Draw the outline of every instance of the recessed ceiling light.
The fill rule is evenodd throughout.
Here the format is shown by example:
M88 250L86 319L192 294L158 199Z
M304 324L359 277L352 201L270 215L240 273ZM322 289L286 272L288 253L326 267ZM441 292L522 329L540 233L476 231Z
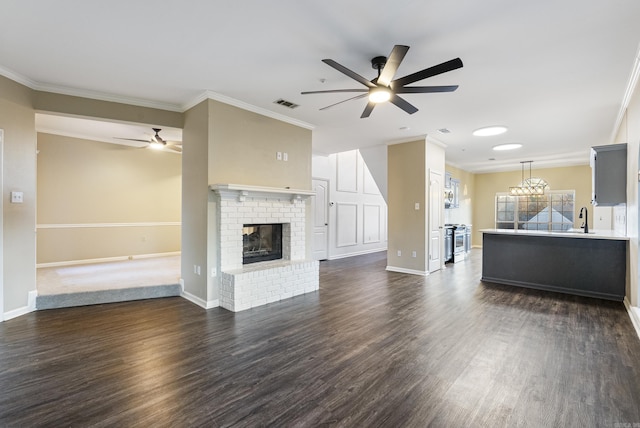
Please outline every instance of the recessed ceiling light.
M522 147L522 144L518 143L506 143L508 144L504 144L493 146L492 150L496 151L502 151L513 150L518 149Z
M480 128L473 131L473 135L476 136L492 136L501 134L506 132L507 131L507 127L503 126L490 126L488 127Z

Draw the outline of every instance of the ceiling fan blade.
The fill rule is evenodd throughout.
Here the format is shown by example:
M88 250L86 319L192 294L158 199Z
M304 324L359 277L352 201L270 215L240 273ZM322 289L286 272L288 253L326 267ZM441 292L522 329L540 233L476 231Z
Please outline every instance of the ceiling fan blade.
M377 83L385 86L389 86L398 68L404 57L409 49L409 46L399 45L395 45L387 59L386 63L381 72L378 78Z
M395 89L395 93L430 93L447 92L451 92L455 91L458 87L458 85L452 85L450 86L431 86L409 87L401 87L396 90Z
M301 92L301 94L309 94L330 93L339 93L360 92L368 92L368 89L338 89L334 90L329 90L313 91L309 91Z
M414 106L408 102L397 95L393 94L390 99L391 104L392 103L403 110L408 114L412 114L418 111L418 109Z
M364 110L361 116L361 118L368 118L376 104L376 103L369 101Z
M149 140L139 139L126 138L116 137L112 137L115 139L123 140L127 141L131 141L140 142L149 143Z
M334 106L348 101L357 99L365 97L369 94L366 93L364 94L358 95L354 97L349 98L333 104L322 108L320 109L321 111L324 110L328 109Z
M168 145L164 147L163 150L175 153L182 153L182 147L173 145Z
M463 67L463 63L459 57L432 67L427 68L395 80L391 82L391 86L393 89L401 87L427 78Z
M323 59L322 61L328 65L332 67L351 78L357 81L370 88L377 87L372 82L360 75L345 67L331 59Z

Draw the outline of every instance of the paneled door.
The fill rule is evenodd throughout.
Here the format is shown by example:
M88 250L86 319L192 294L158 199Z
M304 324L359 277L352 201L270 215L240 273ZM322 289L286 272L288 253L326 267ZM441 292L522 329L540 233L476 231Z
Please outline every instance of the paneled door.
M312 184L312 189L316 195L311 197L312 207L312 226L313 260L326 260L328 257L328 237L329 218L328 214L329 200L329 181L322 179L313 179Z
M428 271L433 272L441 269L442 263L443 235L443 209L444 205L443 196L443 179L440 173L430 170L429 175L429 212L427 229L428 231L428 241L429 245L428 252Z

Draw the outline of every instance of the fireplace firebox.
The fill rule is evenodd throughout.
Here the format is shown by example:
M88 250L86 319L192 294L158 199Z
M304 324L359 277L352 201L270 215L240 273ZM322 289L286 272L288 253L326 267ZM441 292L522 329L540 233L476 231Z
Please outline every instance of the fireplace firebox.
M242 231L243 237L243 264L282 259L282 224L245 224Z

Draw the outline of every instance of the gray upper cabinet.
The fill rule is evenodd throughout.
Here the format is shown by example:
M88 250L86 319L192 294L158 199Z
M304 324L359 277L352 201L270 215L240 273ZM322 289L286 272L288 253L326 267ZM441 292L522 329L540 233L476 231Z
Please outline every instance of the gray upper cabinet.
M613 206L626 203L627 158L627 144L609 144L611 145L596 146L592 147L590 164L592 169L592 204L599 206Z

